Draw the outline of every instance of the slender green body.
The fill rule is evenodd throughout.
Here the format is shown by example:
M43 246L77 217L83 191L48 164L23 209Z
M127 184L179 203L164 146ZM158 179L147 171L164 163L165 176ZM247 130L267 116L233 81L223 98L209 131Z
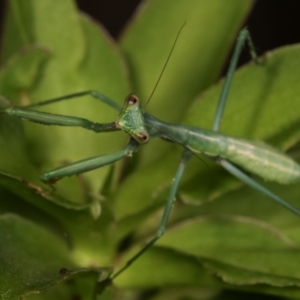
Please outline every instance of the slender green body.
M290 184L300 180L300 166L288 156L274 148L260 141L252 141L245 139L229 136L210 130L203 129L196 127L173 124L163 122L152 116L141 111L139 101L133 104L128 106L128 98L135 95L129 95L126 99L125 103L126 109L122 110L117 121L105 124L95 123L85 119L81 118L66 116L62 117L58 115L11 107L4 110L7 114L21 118L28 119L31 121L48 125L54 124L64 126L80 126L98 132L121 130L128 132L139 143L146 143L149 139L149 135L152 139L157 136L171 140L184 146L194 153L202 153L210 157L217 157L224 158L252 173L266 180L273 181L283 184ZM76 168L80 169L76 174L97 168L103 164L99 163L95 164L91 161L84 160L68 167L58 168L48 173L42 175L42 180L52 182L65 176L76 173ZM117 155L117 160L121 158Z
M169 124L156 120L155 127L162 132L169 138L185 146L194 153L202 153L209 156L217 156L228 160L241 167L245 170L257 175L266 180L273 181L283 184L290 184L300 180L300 166L288 156L274 148L260 141L252 141L245 139L224 135L213 131L189 126L183 126L175 124Z
M156 242L163 234L174 203L179 184L187 163L194 154L202 153L213 160L241 181L268 197L283 207L300 217L300 210L287 202L279 196L266 188L247 174L244 170L259 176L264 179L284 184L293 183L300 180L300 166L288 156L272 147L262 142L243 139L220 134L219 129L231 81L243 44L248 42L253 60L258 62L248 30L244 28L240 33L228 71L217 109L212 130L208 130L190 126L166 123L161 121L141 110L138 97L131 94L126 98L123 108L102 94L95 91L86 91L56 98L34 104L25 108L8 107L0 110L0 112L46 125L76 126L99 132L122 130L130 135L130 139L127 145L123 150L106 155L82 160L65 166L59 167L43 174L41 178L44 182L52 184L64 177L79 174L114 162L124 157L129 156L143 144L156 137L171 141L180 144L184 149L175 175L171 185L170 190L163 214L157 231L154 237L119 270L109 278L109 282L124 271ZM81 118L44 113L30 110L34 107L41 106L86 95L89 95L105 103L120 112L119 117L113 123L100 124Z

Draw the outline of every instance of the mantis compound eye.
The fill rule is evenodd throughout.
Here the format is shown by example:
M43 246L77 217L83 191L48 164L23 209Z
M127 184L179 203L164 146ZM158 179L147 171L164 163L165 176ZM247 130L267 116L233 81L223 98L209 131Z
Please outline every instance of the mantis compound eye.
M130 105L134 105L138 103L139 101L138 97L136 95L132 94L130 94L127 99L127 103Z
M135 138L140 144L147 143L149 140L149 134L146 132L138 132L140 133L136 134Z

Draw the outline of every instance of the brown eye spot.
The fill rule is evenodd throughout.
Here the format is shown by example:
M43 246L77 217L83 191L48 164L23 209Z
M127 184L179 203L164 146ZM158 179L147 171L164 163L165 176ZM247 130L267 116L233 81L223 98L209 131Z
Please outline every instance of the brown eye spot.
M133 105L135 105L138 101L138 100L137 96L133 95L130 95L128 99L128 104Z
M148 142L149 138L149 135L147 133L143 132L138 134L139 140L140 143L144 143Z

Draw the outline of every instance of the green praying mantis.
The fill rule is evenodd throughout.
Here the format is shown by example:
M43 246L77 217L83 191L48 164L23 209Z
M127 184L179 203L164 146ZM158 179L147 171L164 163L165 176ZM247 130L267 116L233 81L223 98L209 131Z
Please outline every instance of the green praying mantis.
M123 150L108 155L85 159L71 164L54 169L41 175L41 180L46 183L53 184L64 177L83 173L115 162L125 157L130 156L142 145L157 137L167 141L176 143L182 146L183 150L179 165L173 180L161 220L157 231L154 237L119 270L110 277L111 281L117 277L135 261L163 235L175 200L175 196L186 165L192 156L202 154L224 168L240 180L268 197L293 213L300 217L300 211L277 195L266 188L247 174L251 173L269 181L273 181L282 184L290 184L300 180L300 166L288 156L263 142L253 141L220 134L219 129L233 75L243 46L248 43L252 58L255 62L259 63L248 29L243 29L239 35L229 67L217 108L212 129L208 130L195 127L163 122L142 110L139 98L135 95L131 94L127 96L122 107L104 95L96 91L86 91L72 94L44 101L25 107L13 107L4 108L0 112L45 125L71 126L82 127L97 133L124 130L130 137L129 142ZM42 106L65 100L85 96L89 95L118 111L119 115L115 122L107 123L95 123L83 118L53 114L33 110L33 108Z

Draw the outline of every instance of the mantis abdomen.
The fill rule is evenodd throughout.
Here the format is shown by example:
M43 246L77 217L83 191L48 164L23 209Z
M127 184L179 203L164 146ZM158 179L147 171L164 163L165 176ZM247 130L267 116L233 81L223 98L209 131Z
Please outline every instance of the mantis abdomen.
M290 184L300 180L300 166L292 159L288 156L274 148L260 141L254 141L225 135L212 131L188 126L172 125L168 124L168 127L160 126L160 130L167 134L166 136L183 145L195 153L202 153L209 156L218 156L228 160L247 171L269 181L274 181L283 184Z

